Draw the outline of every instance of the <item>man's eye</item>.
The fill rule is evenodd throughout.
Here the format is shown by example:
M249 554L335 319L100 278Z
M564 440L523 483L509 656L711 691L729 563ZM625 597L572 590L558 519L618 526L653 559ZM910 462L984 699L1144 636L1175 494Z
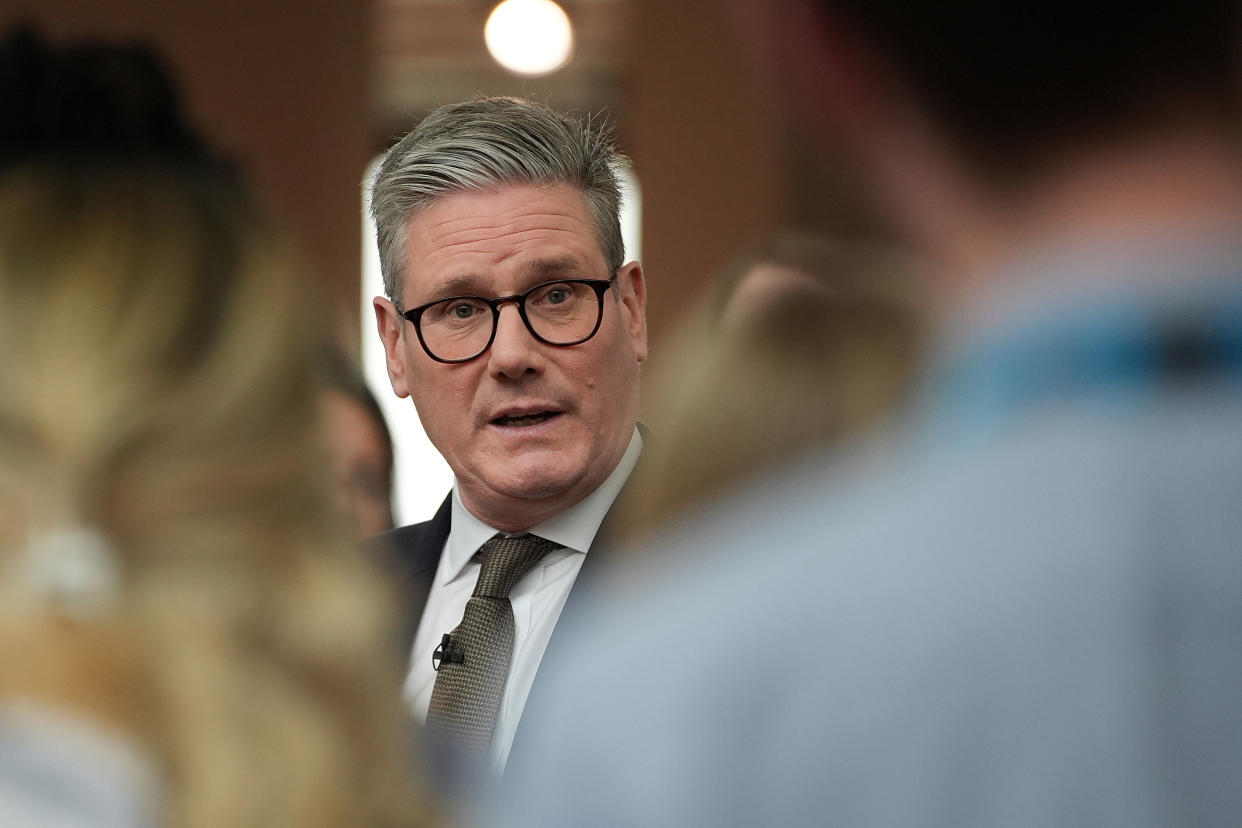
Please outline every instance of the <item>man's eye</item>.
M544 286L531 297L533 304L545 307L561 306L573 301L576 297L574 284L565 283L557 283Z
M476 309L474 305L466 303L459 303L451 307L449 312L451 316L457 319L464 320L468 319L475 315Z

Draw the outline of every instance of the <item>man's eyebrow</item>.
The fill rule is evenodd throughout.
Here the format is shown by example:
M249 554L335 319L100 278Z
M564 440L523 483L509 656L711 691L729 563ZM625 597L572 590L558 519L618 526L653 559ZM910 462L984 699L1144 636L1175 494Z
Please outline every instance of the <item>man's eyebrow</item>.
M558 277L567 275L579 277L583 275L585 267L584 263L575 257L567 256L553 259L538 260L532 263L527 269L528 276L538 277L541 279Z
M526 288L542 282L562 278L581 278L586 275L586 265L578 258L571 256L564 256L551 259L538 259L524 267L521 281ZM476 272L465 272L448 277L436 285L428 294L426 301L433 301L456 296L491 296L496 292L490 289L491 279L486 275Z
M435 286L429 294L433 299L469 295L475 296L484 294L484 286L487 282L486 276L475 273L464 273L449 277Z

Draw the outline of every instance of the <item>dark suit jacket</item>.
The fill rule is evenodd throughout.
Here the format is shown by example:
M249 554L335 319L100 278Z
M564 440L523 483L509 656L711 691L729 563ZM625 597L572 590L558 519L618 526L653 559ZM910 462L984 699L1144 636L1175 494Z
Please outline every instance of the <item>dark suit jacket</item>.
M431 520L392 530L370 541L373 553L387 565L397 582L408 620L402 643L404 656L408 658L426 602L430 593L440 557L451 528L451 492L445 499ZM610 538L615 536L613 515L625 494L624 487L603 522L581 568L547 646L531 691L532 697L539 691L542 669L555 655L562 630L572 628L590 609L590 591L608 567ZM509 764L519 760L519 748L522 743L520 725L510 753Z

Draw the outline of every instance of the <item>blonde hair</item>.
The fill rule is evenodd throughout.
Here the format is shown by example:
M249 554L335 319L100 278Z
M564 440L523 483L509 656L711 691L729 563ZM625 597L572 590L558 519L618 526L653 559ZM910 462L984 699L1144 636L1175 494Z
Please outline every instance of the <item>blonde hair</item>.
M893 251L800 235L782 235L737 260L724 272L660 358L653 360L645 417L653 433L633 486L628 485L622 505L627 519L618 522L630 537L656 529L753 476L805 452L857 439L889 417L899 404L913 373L921 339L920 314L908 263Z
M119 562L122 592L105 619L133 655L139 717L136 736L157 757L166 781L165 823L189 828L227 826L416 825L426 821L408 774L397 705L397 655L389 596L331 522L317 466L313 362L319 319L308 283L237 186L207 171L129 164L117 169L29 169L6 173L0 184L0 564L11 564L34 534L64 526L87 526L107 539ZM0 625L31 624L7 608ZM50 654L29 651L32 663ZM34 610L54 617L55 606Z

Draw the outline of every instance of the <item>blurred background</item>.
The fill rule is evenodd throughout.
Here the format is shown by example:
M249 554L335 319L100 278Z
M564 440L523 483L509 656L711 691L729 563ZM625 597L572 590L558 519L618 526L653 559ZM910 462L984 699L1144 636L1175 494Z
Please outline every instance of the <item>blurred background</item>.
M747 58L744 27L735 24L737 2L722 0L559 0L560 18L547 0L513 0L493 24L511 23L519 53L511 60L558 60L557 33L568 27L572 41L562 65L503 68L490 51L485 31L497 0L198 0L192 3L126 0L0 0L0 25L30 24L50 38L102 36L143 39L159 49L185 94L190 117L212 142L240 162L260 196L300 244L307 264L305 290L332 301L334 333L346 353L363 361L364 374L384 409L397 451L395 514L398 525L430 517L450 483L449 470L422 438L412 404L393 397L384 373L369 300L379 292L359 187L376 157L432 107L480 94L520 94L561 109L603 113L615 127L621 147L633 158L633 189L627 255L643 260L647 276L653 365L659 365L668 337L714 276L741 250L783 228L873 236L876 230L846 174L778 115L781 90L769 88Z

